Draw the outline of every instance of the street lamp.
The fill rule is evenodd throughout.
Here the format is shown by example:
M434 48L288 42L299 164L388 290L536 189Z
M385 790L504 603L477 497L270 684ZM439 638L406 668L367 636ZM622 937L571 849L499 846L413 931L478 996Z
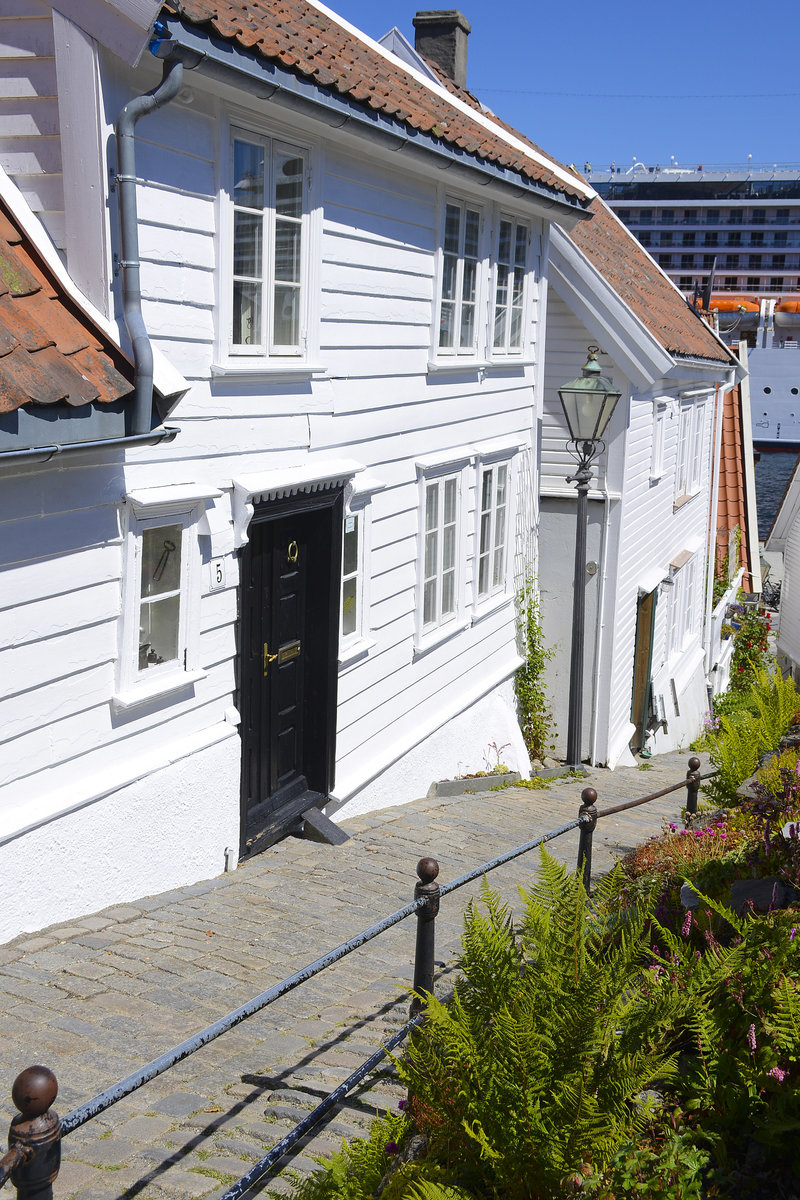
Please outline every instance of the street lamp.
M588 495L592 461L604 448L602 437L621 394L603 374L597 360L598 346L589 346L587 361L580 376L559 388L559 395L570 434L567 450L577 461L579 469L566 482L576 482L578 495L575 553L567 744L567 767L582 770L581 747L586 572L586 548L588 517Z

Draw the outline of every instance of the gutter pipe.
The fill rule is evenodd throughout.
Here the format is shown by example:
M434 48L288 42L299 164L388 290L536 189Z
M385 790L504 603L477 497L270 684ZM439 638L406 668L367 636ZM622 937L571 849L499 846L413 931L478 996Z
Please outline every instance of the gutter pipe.
M155 445L173 441L179 431L179 427L162 427L155 430L121 437L80 442L55 444L10 451L0 451L0 465L8 461L33 460L45 463L62 454L81 450L116 447L126 447L140 445Z
M131 339L135 373L135 389L131 428L135 435L149 433L152 425L153 379L153 352L142 314L135 162L135 127L138 120L162 107L177 95L182 85L184 64L181 56L171 44L156 36L150 44L150 51L161 58L161 50L166 50L161 83L151 91L134 98L121 110L115 125L117 160L117 181L121 253L122 293L125 324Z

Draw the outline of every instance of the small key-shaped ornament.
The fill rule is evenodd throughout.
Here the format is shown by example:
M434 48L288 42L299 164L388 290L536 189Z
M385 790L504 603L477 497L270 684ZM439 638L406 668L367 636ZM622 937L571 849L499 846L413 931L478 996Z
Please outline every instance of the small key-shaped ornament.
M165 539L163 544L164 548L153 572L152 579L156 582L160 580L163 575L170 554L176 550L175 542Z

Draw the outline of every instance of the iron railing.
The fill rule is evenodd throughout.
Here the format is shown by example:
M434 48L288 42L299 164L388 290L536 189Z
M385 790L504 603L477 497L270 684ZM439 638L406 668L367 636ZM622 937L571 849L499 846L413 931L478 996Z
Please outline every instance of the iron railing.
M439 863L431 857L418 861L414 900L234 1010L102 1092L60 1119L51 1107L59 1090L54 1072L43 1066L30 1066L15 1079L11 1097L20 1114L11 1121L8 1152L0 1159L0 1187L10 1178L21 1200L52 1200L54 1182L59 1172L62 1138L204 1046L410 916L417 915L416 938L410 1020L360 1066L219 1198L237 1200L272 1171L278 1162L389 1054L422 1019L423 995L434 991L435 922L441 898L540 846L576 829L580 830L577 865L588 893L590 889L593 834L599 820L686 788L686 812L695 814L701 778L699 758L691 757L685 779L630 802L598 810L596 789L588 787L582 790L578 817L474 868L449 883L438 885Z

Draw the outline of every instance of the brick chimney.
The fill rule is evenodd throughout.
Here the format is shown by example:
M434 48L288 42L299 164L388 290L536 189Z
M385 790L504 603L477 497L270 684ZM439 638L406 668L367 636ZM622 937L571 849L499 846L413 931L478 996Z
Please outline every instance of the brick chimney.
M457 86L466 88L467 66L467 39L472 27L459 10L419 11L413 20L415 31L415 50L421 55L431 60L450 77Z

